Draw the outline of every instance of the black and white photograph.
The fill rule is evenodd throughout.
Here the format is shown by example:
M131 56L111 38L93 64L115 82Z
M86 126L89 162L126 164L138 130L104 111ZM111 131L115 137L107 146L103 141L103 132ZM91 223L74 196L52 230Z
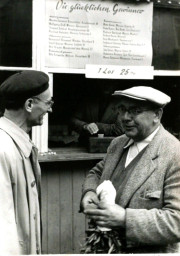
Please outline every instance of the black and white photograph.
M107 254L180 254L180 0L175 0L0 0L0 255L16 255Z

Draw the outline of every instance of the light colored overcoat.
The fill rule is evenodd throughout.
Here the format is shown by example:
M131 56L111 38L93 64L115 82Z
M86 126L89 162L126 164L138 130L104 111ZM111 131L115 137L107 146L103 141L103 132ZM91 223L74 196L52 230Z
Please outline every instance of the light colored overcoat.
M119 200L117 203L126 209L125 240L126 238L127 248L134 248L134 253L139 252L178 252L178 242L180 242L180 142L172 135L161 126L159 130L147 148L134 170L127 183L122 195L119 196ZM114 139L110 145L107 154L104 159L97 164L89 173L83 186L83 193L87 190L94 189L103 181L110 179L118 163L119 158L122 153L124 147L127 143L129 139L126 135L123 135ZM150 248L154 248L154 250L149 250Z
M37 163L36 171L33 176L32 165L30 161L30 156L33 145L30 141L29 136L12 122L3 117L0 120L0 255L29 254L37 254L38 249L40 253L40 232L39 225L40 223L38 213L38 209L34 209L38 206L38 198L37 191L40 187L40 170Z

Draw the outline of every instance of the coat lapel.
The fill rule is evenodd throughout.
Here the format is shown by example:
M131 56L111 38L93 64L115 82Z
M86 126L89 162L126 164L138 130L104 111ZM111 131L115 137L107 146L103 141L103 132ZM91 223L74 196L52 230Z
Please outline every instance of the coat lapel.
M161 127L150 144L147 147L144 153L139 162L135 168L126 185L120 200L119 203L122 207L126 208L130 200L133 195L137 190L149 177L155 170L156 168L156 164L154 160L159 156L159 147L162 136L161 132L163 128Z
M110 180L112 175L116 168L120 159L120 157L124 149L124 146L128 143L129 139L129 138L125 136L121 142L122 143L117 143L113 145L109 148L108 153L105 159L106 163L105 164L105 168L103 172L103 174L101 178L100 183L105 180Z

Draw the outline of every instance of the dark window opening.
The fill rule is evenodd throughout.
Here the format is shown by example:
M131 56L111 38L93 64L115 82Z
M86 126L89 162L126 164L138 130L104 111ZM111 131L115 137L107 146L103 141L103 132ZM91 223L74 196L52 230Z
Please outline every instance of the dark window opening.
M78 143L76 137L76 133L73 132L69 123L70 120L73 115L78 107L82 102L82 110L83 108L83 102L89 102L94 100L94 98L104 91L106 91L111 87L111 91L117 90L121 90L135 86L150 86L160 90L170 96L172 100L165 108L162 120L164 127L177 137L179 136L180 128L180 104L179 100L180 96L180 82L179 77L155 77L154 80L130 80L90 79L86 79L84 75L78 74L54 74L53 81L53 97L55 103L53 107L53 112L49 116L49 147L53 147L73 145Z

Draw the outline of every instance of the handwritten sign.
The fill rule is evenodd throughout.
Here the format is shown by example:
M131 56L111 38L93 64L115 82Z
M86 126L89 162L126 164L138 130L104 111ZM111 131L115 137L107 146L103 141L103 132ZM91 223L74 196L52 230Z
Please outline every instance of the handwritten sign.
M130 3L116 3L109 1L98 1L60 0L46 0L46 66L50 68L62 68L85 69L86 64L106 65L145 66L150 66L152 61L152 19L153 3L130 4Z
M114 79L153 79L153 67L151 66L124 66L104 65L86 65L85 76L88 78L95 78Z

